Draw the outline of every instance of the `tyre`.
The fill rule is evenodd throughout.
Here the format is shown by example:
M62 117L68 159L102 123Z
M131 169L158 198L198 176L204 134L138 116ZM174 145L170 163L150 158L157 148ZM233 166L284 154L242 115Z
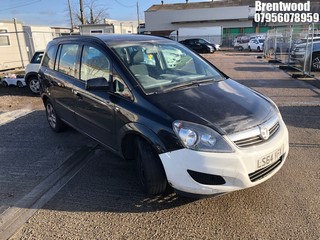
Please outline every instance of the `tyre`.
M47 100L45 104L46 114L47 120L51 129L56 132L61 132L65 130L67 126L66 125L57 115L55 110L50 100Z
M261 50L259 45L257 48L257 52L258 50L260 53Z
M268 55L269 57L274 55L275 53L274 48L270 48L268 51Z
M144 191L148 195L156 195L162 193L166 190L167 186L167 181L164 169L160 159L150 144L145 141L141 139L137 139L136 144L136 155L137 173L140 184Z
M33 94L39 94L40 88L40 83L37 77L36 76L32 76L29 80L28 82L28 86L30 90Z
M4 87L8 87L8 83L4 81L2 83L3 88Z
M313 58L312 56L312 61L311 70L314 71L320 71L320 54L314 54Z
M23 87L23 83L20 81L18 81L17 84L18 87L21 88Z
M241 46L239 47L238 48L239 51L243 51L245 49Z
M248 49L251 53L251 48L252 47L248 46Z

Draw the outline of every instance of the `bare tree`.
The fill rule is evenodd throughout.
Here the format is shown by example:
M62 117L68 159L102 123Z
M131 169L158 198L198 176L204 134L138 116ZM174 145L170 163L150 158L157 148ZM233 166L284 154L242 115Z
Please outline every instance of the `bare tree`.
M108 18L107 8L103 6L98 4L96 0L84 0L83 7L83 12L86 24L95 24L104 23L104 19ZM77 0L76 3L73 3L72 12L76 20L74 21L78 24L82 24L81 19L82 19L80 10L79 1L80 0Z

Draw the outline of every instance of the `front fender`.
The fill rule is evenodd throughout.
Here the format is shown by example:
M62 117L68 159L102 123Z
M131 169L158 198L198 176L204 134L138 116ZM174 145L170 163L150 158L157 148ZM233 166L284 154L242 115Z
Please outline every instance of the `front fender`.
M120 146L120 152L123 153L123 144L134 144L131 142L126 142L128 137L137 136L138 136L144 139L150 143L154 148L157 152L159 154L166 152L167 152L167 149L165 145L157 135L156 133L146 126L140 123L128 123L121 128L119 132L117 142L118 142L118 146Z

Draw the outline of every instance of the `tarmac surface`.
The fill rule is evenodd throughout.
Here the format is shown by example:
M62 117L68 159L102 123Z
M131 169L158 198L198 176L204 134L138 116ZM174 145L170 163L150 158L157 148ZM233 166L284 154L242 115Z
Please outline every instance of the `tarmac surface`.
M214 198L192 199L182 197L169 190L165 195L148 198L141 192L136 178L134 163L123 160L99 146L94 142L71 129L64 133L56 134L51 131L46 123L45 114L40 100L24 93L20 96L16 94L10 95L10 90L19 91L9 88L6 95L0 88L0 100L22 98L26 103L19 101L13 105L0 108L0 216L0 239L185 239L320 239L320 90L305 82L291 78L284 72L262 59L256 59L257 53L239 53L217 52L205 57L232 78L268 96L276 102L288 127L290 139L290 153L282 169L272 178L258 186ZM19 109L24 109L27 102L32 111L20 117L8 116L8 112ZM7 121L1 125L2 114L7 114Z

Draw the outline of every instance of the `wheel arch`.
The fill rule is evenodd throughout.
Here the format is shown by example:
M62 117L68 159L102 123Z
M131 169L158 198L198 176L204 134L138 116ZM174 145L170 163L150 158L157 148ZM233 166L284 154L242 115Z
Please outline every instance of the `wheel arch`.
M320 50L316 51L314 51L312 52L312 56L320 56Z
M135 154L135 146L134 142L139 138L144 140L150 144L157 154L160 154L166 152L166 148L164 144L161 140L157 135L157 134L150 129L144 125L139 123L131 123L127 124L120 130L119 139L120 152L125 159L133 159Z
M32 77L38 78L38 73L36 72L30 72L26 74L25 79L26 83L28 84Z
M43 102L44 106L46 102L46 101L50 99L49 98L48 96L44 94L44 95L41 96L41 98Z

